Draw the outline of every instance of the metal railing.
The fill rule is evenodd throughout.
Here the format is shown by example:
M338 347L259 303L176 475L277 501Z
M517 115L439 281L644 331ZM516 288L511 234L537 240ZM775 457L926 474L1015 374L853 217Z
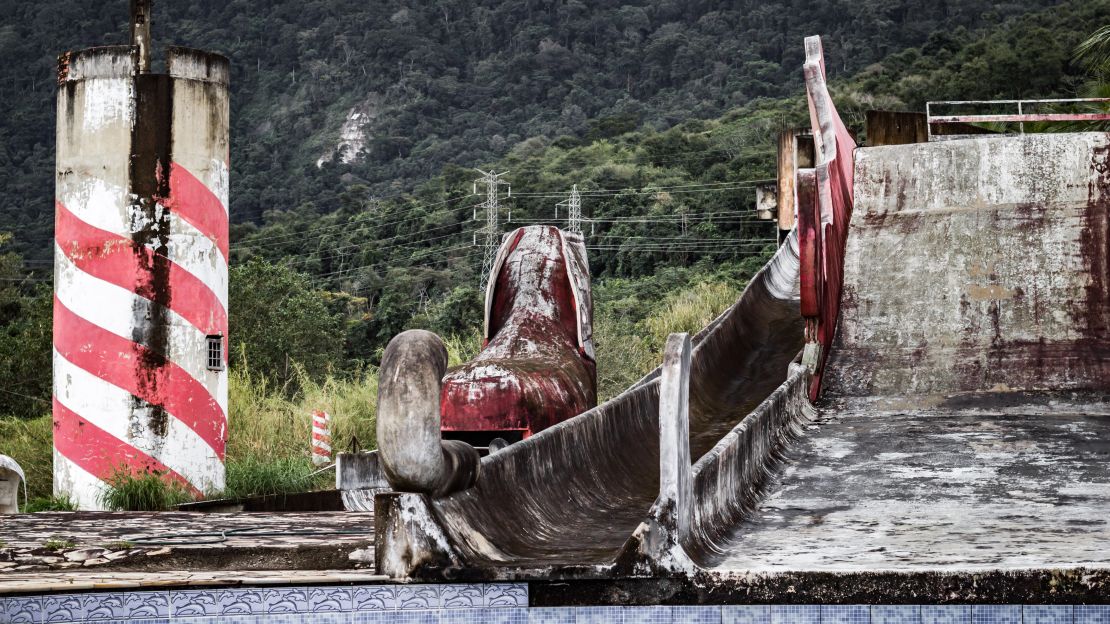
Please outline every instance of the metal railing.
M1079 104L1110 103L1110 98L1072 98L1068 99L946 101L927 102L926 109L928 140L933 140L933 125L988 123L1019 123L1019 133L1025 134L1025 122L1110 121L1110 110L1102 112L1036 113L1025 112L1032 106L1048 104ZM982 106L984 105L1016 105L1016 113L953 115L933 115L933 106Z

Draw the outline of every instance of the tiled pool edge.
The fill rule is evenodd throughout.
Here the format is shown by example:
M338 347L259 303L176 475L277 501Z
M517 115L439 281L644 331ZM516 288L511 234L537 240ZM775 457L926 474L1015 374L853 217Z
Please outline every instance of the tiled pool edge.
M0 598L0 624L114 622L133 624L173 624L177 622L196 624L339 624L401 622L413 624L658 624L673 622L684 624L1110 624L1110 605L749 605L529 607L528 584L451 584L443 585L372 585L213 589L178 589L70 594L54 594Z

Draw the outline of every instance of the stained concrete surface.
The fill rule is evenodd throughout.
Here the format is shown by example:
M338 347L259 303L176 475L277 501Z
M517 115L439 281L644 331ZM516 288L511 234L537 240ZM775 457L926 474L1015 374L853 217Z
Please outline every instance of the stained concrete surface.
M837 399L823 406L820 417L790 452L791 460L757 513L739 527L732 549L716 569L754 572L825 571L849 572L1013 570L1031 568L1106 567L1110 562L1110 394L967 394L953 398L915 397L911 399Z
M845 280L839 333L831 352L825 387L839 394L862 396L936 394L968 391L1106 388L1110 373L1110 138L1106 133L1064 133L998 137L859 149L855 156L855 204L845 257Z
M194 572L225 570L329 570L373 567L374 514L342 512L284 513L82 512L57 512L0 516L0 588L11 578L48 580L63 572L87 571L110 575L122 571L188 570Z

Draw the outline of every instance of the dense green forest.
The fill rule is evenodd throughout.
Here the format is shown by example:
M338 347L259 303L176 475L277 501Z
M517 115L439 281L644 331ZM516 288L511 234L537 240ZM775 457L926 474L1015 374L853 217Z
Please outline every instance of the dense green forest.
M726 2L605 6L585 11L576 3L509 3L468 11L447 2L433 11L308 2L296 13L280 1L267 12L248 12L241 2L160 6L157 33L173 32L173 41L226 50L236 70L233 110L233 229L232 330L237 356L247 354L257 369L285 382L292 378L289 356L317 375L362 371L393 334L416 324L454 335L474 330L479 314L477 229L472 163L507 170L515 192L502 213L504 228L554 219L554 206L574 183L582 190L594 280L639 280L669 266L698 273L698 267L730 267L764 252L775 228L754 218L752 181L772 176L774 135L782 125L808 123L798 66L803 32L825 32L833 87L841 112L864 138L863 113L867 108L916 109L927 99L1075 95L1093 81L1072 59L1075 47L1110 15L1110 0L1065 2L1038 11L1039 3L886 3L882 9L839 12L837 3L744 10ZM8 92L1 158L0 230L15 235L0 247L1 370L9 392L41 400L50 397L42 363L49 361L48 242L52 169L49 80L31 85L14 74L50 69L47 50L121 39L124 2L90 8L59 1L47 25L40 5L7 2L0 46L14 58L41 59L42 65L3 65ZM502 85L493 92L538 112L519 122L501 151L456 149L446 165L422 156L418 184L397 169L407 157L317 167L305 141L325 142L349 104L329 108L322 98L352 98L377 80L356 69L438 50L444 73ZM573 99L539 97L537 89L511 86L555 71L530 64L528 72L447 71L452 65L505 68L525 61L518 34L502 46L476 44L471 35L484 29L556 37L577 52L558 84L589 86L590 97L604 99L604 86L632 56L641 100L633 117L598 104L582 111L602 115L574 128L542 120L574 108ZM434 89L400 112L410 139L431 126L438 128L437 151L467 135L470 117L437 109ZM711 87L692 70L662 72L685 52L657 59L648 53L663 31L678 33L699 63L729 50L728 78ZM303 75L280 96L270 92L278 73L298 67L315 58L328 68L318 79ZM459 96L454 102L489 122L503 117L494 100ZM360 32L345 63L323 44L346 32ZM604 38L598 30L624 24L630 14L643 15L643 31ZM382 179L405 180L406 193L379 194ZM237 202L253 202L264 192L279 197L259 213ZM768 71L760 74L738 59L761 55ZM26 414L42 409L32 398L7 411ZM265 49L274 66L250 63ZM268 174L298 158L305 159L287 172ZM303 124L314 138L286 132ZM42 37L16 36L37 28ZM881 56L882 50L921 41ZM661 297L659 284L646 301ZM701 118L730 106L722 116ZM265 159L253 151L265 143Z
M710 119L756 99L794 94L801 85L802 37L823 34L835 76L851 75L912 47L939 63L955 49L1014 16L1048 7L1071 6L1058 0L780 0L679 0L584 2L577 0L446 0L434 3L339 0L196 0L155 4L155 41L217 50L231 57L233 70L232 215L238 221L262 222L271 209L324 215L342 206L342 194L358 183L380 198L411 190L451 164L467 167L493 161L532 137L604 138L642 127L662 130L690 119ZM126 0L0 1L0 117L0 223L16 233L15 248L32 261L48 259L52 208L54 58L64 50L126 42ZM344 120L353 109L365 114L365 149L354 162L316 167L317 160L335 149ZM1039 73L1011 73L1012 67L975 91L988 96L1045 95ZM1037 47L1074 45L1078 36L1045 26L1050 41L1029 40ZM1012 65L1036 63L1036 52L1015 47L1009 50Z
M1073 61L1074 48L1110 17L1110 0L994 2L887 1L582 3L578 2L444 2L429 6L336 1L272 2L264 9L239 1L157 5L157 39L223 51L233 62L231 339L233 348L231 462L292 454L301 445L246 447L258 435L236 431L246 421L282 423L298 441L302 430L290 424L311 406L331 405L362 425L339 425L366 441L375 365L387 340L403 329L423 326L449 337L455 362L477 350L480 253L473 166L509 171L513 197L503 197L502 228L555 220L555 206L574 184L581 190L595 294L601 395L612 396L656 363L663 338L671 330L695 331L730 303L774 248L775 226L755 218L753 183L773 176L773 144L780 127L809 124L800 73L803 35L823 34L834 96L842 115L865 142L864 112L872 108L920 110L926 100L1074 96L1099 87L1097 77ZM0 0L0 50L25 62L1 65L0 233L0 285L0 437L48 450L50 392L50 269L53 175L53 55L59 50L124 41L126 2L29 3ZM368 119L363 152L334 154L342 126L353 109Z

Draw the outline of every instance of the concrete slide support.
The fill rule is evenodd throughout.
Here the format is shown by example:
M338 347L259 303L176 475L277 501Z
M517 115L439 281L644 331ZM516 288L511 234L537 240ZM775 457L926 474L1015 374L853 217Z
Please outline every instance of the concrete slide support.
M683 546L688 541L693 518L693 510L689 429L689 396L691 352L691 342L688 333L670 334L666 343L659 384L659 428L660 446L659 494L648 514L647 520L639 525L617 559L617 565L631 573L647 575L660 571L669 572L693 568Z
M959 392L987 391L1104 389L1110 377L1110 143L1106 133L1071 133L971 139L863 149L858 152L856 174L857 209L848 244L844 305L829 387L838 394L857 396L941 395Z

